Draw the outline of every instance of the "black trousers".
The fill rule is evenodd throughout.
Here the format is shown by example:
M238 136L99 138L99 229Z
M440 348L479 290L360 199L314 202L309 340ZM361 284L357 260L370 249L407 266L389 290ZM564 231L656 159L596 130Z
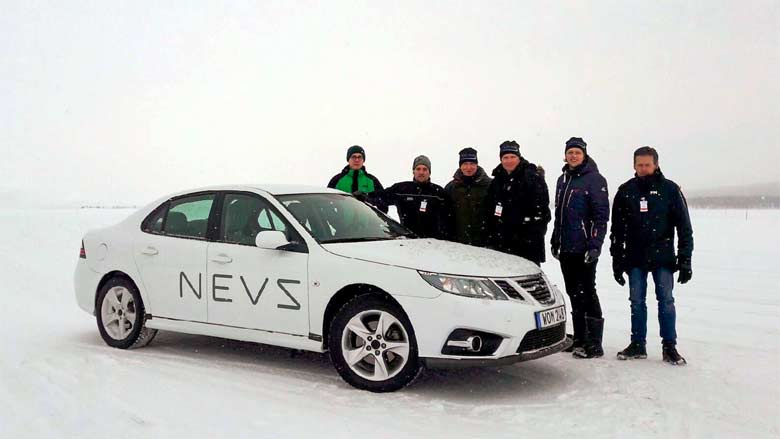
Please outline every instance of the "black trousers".
M583 340L585 332L585 317L602 318L602 312L595 284L596 268L597 262L588 264L584 262L585 253L560 253L559 258L561 269L564 279L566 292L570 299L572 308L572 321L575 340Z

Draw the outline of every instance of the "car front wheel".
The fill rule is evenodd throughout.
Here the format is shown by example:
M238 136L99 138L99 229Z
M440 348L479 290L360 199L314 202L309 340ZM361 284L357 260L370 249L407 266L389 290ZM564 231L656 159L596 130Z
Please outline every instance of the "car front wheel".
M128 278L117 276L107 281L99 291L96 303L96 315L98 328L101 336L108 345L116 348L127 349L145 346L156 336L157 330L144 327L145 317L145 309L137 287Z
M357 388L374 392L389 392L397 390L411 383L419 374L422 368L418 355L418 351L413 328L407 316L400 307L385 300L380 296L371 294L355 297L341 308L331 323L328 342L331 359L337 371L346 382Z

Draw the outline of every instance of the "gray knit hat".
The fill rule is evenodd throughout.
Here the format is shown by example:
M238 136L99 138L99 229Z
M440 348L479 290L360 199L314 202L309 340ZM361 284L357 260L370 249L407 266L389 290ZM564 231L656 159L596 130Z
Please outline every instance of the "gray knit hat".
M426 156L424 155L420 155L415 158L413 162L413 170L419 165L423 165L427 167L430 173L431 167L431 163L430 159Z

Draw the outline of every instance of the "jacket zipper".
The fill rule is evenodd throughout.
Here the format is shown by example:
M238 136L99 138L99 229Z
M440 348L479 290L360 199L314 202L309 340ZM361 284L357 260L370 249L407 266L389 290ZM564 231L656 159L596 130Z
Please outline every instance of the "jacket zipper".
M559 236L559 246L562 247L563 243L563 226L562 228L564 213L564 206L563 204L566 200L566 194L572 181L574 176L568 175L566 186L561 196L560 213L561 211L559 226L560 231ZM569 207L567 202L565 207ZM569 202L571 197L569 196ZM564 177L566 180L566 175Z

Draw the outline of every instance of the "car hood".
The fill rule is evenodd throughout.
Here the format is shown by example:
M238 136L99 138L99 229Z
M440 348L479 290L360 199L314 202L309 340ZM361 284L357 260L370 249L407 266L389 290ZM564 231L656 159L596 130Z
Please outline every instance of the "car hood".
M393 240L374 241L353 243L341 243L323 244L324 248L331 253L348 258L436 273L481 277L509 277L529 275L542 272L537 266L526 259L492 250L447 241L432 239L399 239Z

